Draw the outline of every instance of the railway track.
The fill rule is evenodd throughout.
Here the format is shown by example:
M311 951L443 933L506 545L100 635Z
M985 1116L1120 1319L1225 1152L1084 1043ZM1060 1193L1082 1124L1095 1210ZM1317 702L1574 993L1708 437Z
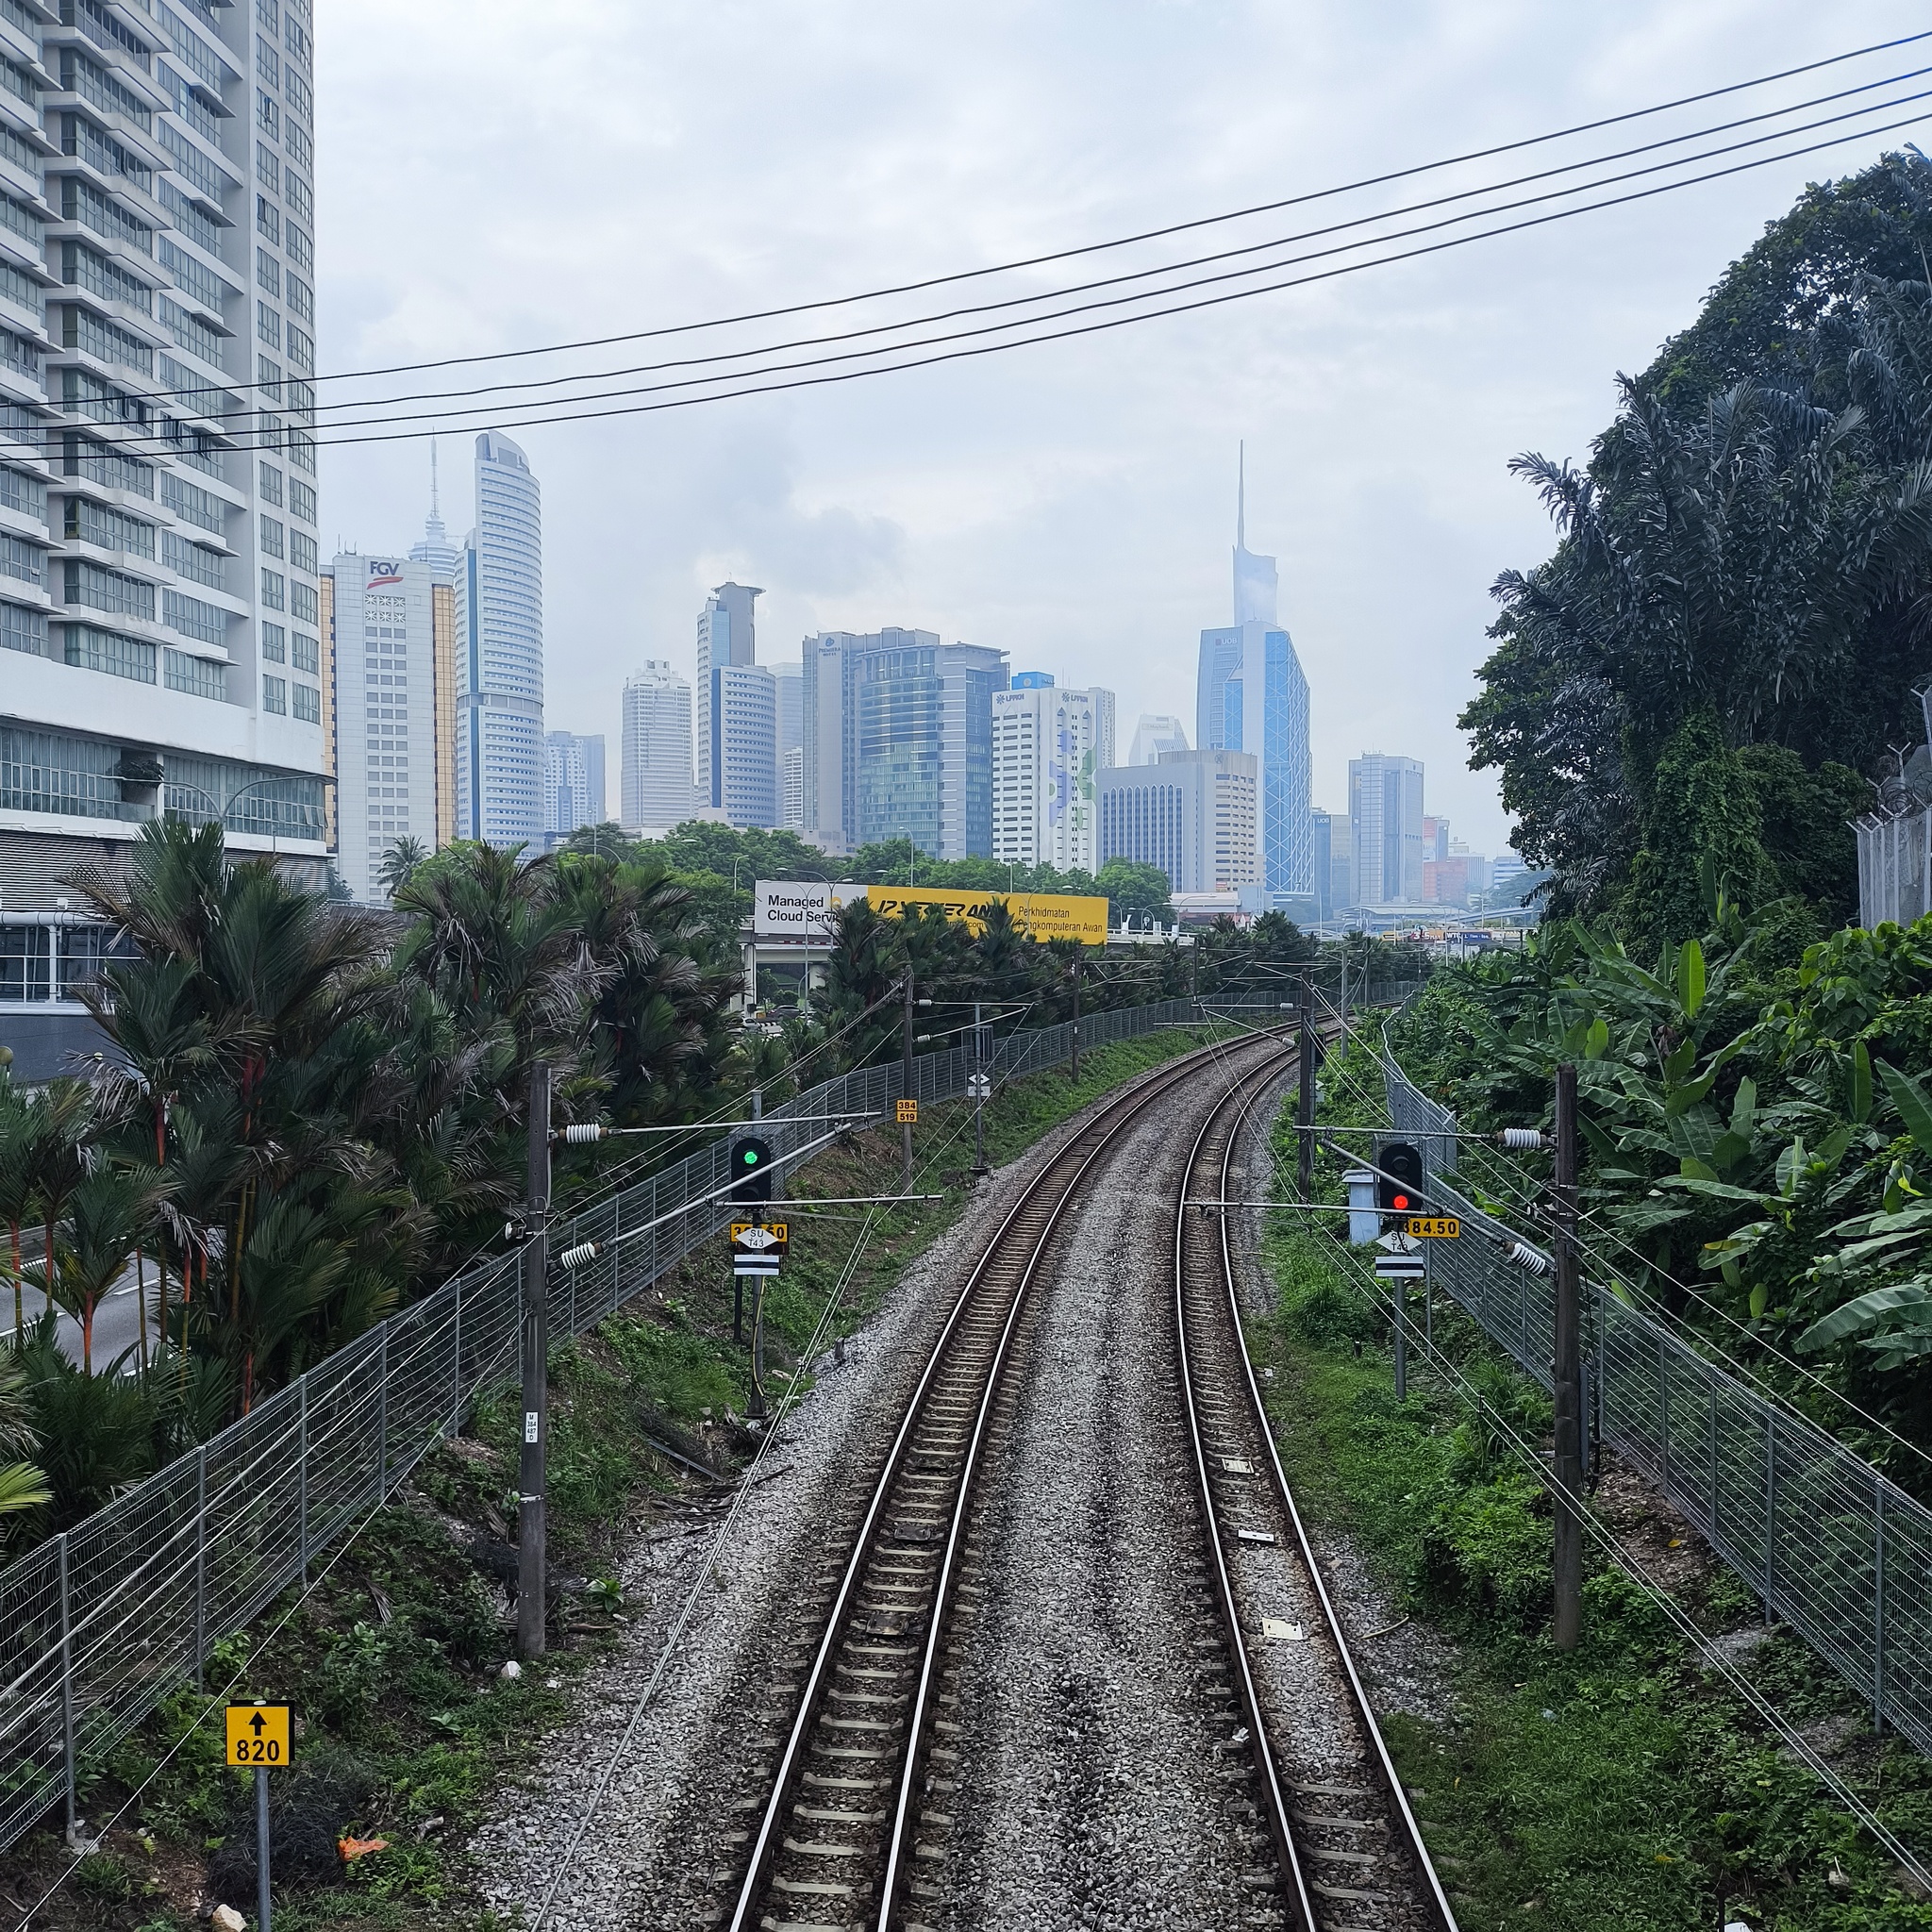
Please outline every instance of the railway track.
M789 1733L781 1742L729 1924L732 1932L807 1932L918 1925L935 1890L920 1878L921 1831L944 1833L946 1796L957 1785L957 1727L943 1715L946 1637L961 1605L979 1593L971 1521L976 1478L1012 1402L1011 1377L1024 1316L1057 1231L1086 1181L1124 1135L1180 1086L1239 1063L1244 1084L1256 1067L1256 1049L1221 1046L1186 1058L1104 1107L1049 1159L1010 1210L962 1286L912 1396L824 1612ZM1290 1057L1277 1042L1259 1063L1275 1073Z
M1255 1074L1213 1109L1194 1143L1174 1213L1174 1319L1186 1426L1195 1465L1210 1589L1220 1607L1228 1669L1226 1715L1238 1724L1230 1746L1246 1749L1256 1803L1273 1840L1279 1871L1275 1895L1291 1924L1310 1932L1456 1932L1456 1923L1379 1731L1281 1466L1242 1337L1229 1210L1187 1209L1187 1202L1228 1201L1230 1174L1242 1126L1268 1081Z

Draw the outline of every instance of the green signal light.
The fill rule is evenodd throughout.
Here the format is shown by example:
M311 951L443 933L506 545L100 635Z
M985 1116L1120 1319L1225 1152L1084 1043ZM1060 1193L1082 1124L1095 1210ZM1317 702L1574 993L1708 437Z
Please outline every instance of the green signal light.
M743 1153L742 1158L745 1164L749 1166L755 1166L758 1163L759 1156L756 1150L747 1148Z

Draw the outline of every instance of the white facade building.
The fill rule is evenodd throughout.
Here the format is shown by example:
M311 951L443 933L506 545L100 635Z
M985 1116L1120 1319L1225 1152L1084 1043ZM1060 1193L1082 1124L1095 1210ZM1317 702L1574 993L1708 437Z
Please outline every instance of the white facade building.
M457 837L502 846L527 845L541 850L544 835L541 493L522 449L498 432L484 432L475 441L476 521L455 567L457 687Z
M619 823L628 831L663 831L690 820L697 807L692 777L692 695L691 686L664 660L649 660L625 683Z
M1153 765L1162 752L1189 750L1187 734L1180 718L1168 714L1141 714L1126 763L1131 766Z
M1257 841L1259 764L1251 753L1211 749L1162 753L1154 766L1133 765L1103 771L1098 779L1099 863L1116 857L1159 867L1176 893L1199 893L1252 887L1258 883L1260 860Z
M779 824L778 691L773 673L757 663L754 606L762 590L728 582L716 588L699 616L697 630L697 680L695 692L698 794L701 807L718 811L735 827L771 827Z
M434 569L424 561L341 553L333 558L338 873L358 901L371 906L388 903L376 876L384 858L399 840L412 839L429 852L438 847L435 643L433 630Z
M1098 868L1096 781L1103 765L1097 741L1104 709L1110 724L1111 693L1036 685L991 693L992 858L998 862L1095 872Z
M52 905L59 875L83 858L113 860L144 821L158 815L222 824L233 847L307 860L314 883L323 879L325 745L315 466L312 21L308 0L258 0L255 8L42 4L0 8L0 876L9 910Z
M601 824L605 818L605 741L601 735L586 736L555 730L545 735L545 762L546 843L559 843L581 827Z
M1349 762L1352 904L1361 908L1389 904L1413 905L1424 901L1424 767L1419 760L1375 753L1365 755Z

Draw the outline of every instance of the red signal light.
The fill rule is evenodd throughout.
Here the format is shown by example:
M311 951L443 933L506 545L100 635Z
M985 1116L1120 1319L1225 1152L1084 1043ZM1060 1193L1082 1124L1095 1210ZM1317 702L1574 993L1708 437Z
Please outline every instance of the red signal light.
M1393 1199L1393 1208L1397 1210L1407 1210L1410 1205L1408 1197L1402 1193L1397 1193Z

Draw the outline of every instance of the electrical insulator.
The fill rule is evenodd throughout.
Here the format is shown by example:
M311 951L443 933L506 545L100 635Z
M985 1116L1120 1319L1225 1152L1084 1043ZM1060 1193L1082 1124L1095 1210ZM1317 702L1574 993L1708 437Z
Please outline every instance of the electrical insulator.
M604 1137L605 1129L600 1124L571 1124L564 1128L561 1138L567 1144L580 1144L599 1141Z
M1550 1271L1553 1264L1550 1257L1521 1241L1511 1243L1507 1257L1511 1263L1538 1276L1546 1275Z
M594 1241L587 1241L566 1249L558 1256L558 1265L565 1270L573 1270L595 1258L601 1252L601 1244Z
M1541 1151L1553 1143L1541 1129L1527 1128L1505 1128L1498 1137L1506 1150L1520 1152Z

